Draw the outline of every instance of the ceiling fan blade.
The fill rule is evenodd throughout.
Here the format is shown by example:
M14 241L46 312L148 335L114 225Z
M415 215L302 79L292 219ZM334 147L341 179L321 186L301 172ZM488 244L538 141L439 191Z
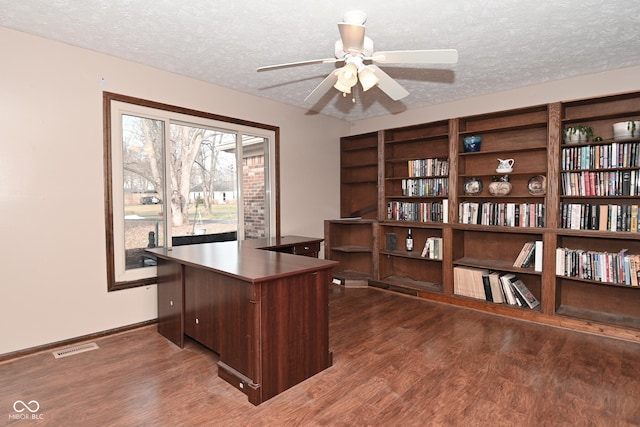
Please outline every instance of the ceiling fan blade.
M304 102L310 101L315 103L337 82L338 76L338 69L330 74L305 98Z
M419 50L397 51L390 51L376 52L369 58L367 58L379 63L417 63L440 64L453 64L458 62L458 52L454 49L438 49L436 50Z
M369 65L375 70L375 74L379 79L378 87L384 92L392 99L395 101L399 100L409 95L409 92L398 83L381 69L375 65Z
M338 23L339 30L344 52L354 55L360 53L364 49L365 27L364 25L343 23Z
M300 66L316 64L327 63L335 63L343 60L342 59L330 58L323 59L319 59L302 61L296 62L273 65L260 67L257 70L258 72L284 68Z

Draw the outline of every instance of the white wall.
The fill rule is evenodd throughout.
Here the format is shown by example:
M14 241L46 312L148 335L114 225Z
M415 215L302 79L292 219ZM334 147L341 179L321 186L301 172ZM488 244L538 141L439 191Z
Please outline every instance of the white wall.
M108 293L106 281L103 173L102 92L109 91L281 127L281 221L283 233L323 237L323 219L339 216L339 137L348 133L348 123L316 115L307 116L303 110L63 44L0 28L0 124L0 354L7 353L141 322L156 317L155 285Z

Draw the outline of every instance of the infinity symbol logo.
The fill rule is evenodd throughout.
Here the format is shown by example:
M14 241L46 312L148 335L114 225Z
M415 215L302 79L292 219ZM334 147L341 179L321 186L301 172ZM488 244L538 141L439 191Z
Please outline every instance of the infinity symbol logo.
M36 400L32 400L27 403L26 403L21 400L18 400L14 402L13 407L14 411L20 413L24 411L25 409L32 413L38 412L39 408L39 404ZM34 408L32 410L32 403ZM22 409L17 409L20 408Z

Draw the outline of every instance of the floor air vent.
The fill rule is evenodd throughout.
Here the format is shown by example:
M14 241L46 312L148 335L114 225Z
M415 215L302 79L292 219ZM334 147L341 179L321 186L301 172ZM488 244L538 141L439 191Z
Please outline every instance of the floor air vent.
M82 344L69 347L55 351L51 354L57 359L62 358L84 352L95 350L99 348L96 343L88 343L86 344Z

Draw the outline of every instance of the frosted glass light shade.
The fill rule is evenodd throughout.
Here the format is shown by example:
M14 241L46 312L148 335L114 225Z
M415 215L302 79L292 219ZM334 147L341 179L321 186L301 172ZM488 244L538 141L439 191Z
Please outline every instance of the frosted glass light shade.
M351 88L357 84L358 80L357 67L353 64L348 63L339 72L337 81L334 87L344 93L351 93Z
M368 90L379 83L379 78L375 74L374 70L365 66L358 74L359 80L362 86L364 91Z

